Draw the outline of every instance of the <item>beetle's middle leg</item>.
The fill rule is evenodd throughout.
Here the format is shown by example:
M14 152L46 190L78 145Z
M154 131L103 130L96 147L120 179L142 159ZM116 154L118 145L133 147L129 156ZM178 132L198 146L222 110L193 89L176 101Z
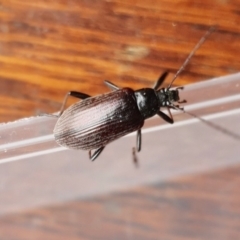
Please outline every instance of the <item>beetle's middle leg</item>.
M98 157L105 147L101 147L97 149L93 154L92 156L91 151L90 149L89 153L89 158L92 162L93 161Z
M141 129L138 129L137 134L136 148L134 146L132 151L133 157L133 161L136 167L138 166L138 159L136 153L136 149L137 151L138 152L142 151L141 150L141 142L142 140Z

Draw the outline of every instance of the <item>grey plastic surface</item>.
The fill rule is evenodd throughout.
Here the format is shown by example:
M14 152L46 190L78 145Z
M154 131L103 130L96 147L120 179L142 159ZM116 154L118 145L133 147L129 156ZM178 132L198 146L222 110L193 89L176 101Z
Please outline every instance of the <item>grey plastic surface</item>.
M34 117L0 125L0 214L19 211L43 205L48 205L70 200L85 198L114 191L120 191L137 186L159 182L185 175L215 170L228 166L240 165L240 142L233 138L207 126L198 120L180 112L173 111L175 121L173 125L165 123L161 118L155 117L146 121L143 131L142 151L138 155L140 166L137 170L132 162L132 149L136 141L136 133L131 134L108 145L98 159L93 163L89 161L87 151L72 151L59 146L55 143L52 132L56 119L47 117ZM181 99L185 99L189 102L185 105L185 110L189 111L233 132L240 135L240 73L187 86L180 94Z

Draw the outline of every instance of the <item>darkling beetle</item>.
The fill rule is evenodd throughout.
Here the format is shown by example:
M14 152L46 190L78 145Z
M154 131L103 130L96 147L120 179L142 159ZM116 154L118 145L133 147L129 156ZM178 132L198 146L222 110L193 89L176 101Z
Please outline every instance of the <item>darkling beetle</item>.
M58 120L53 131L56 142L60 145L72 149L78 149L89 150L89 158L93 161L99 156L107 144L123 136L135 131L137 132L137 146L133 150L134 163L138 162L135 153L141 150L141 129L145 120L157 114L159 116L171 125L174 121L170 109L184 110L174 103L182 103L186 101L179 101L179 87L175 89L170 89L174 81L187 64L196 51L214 29L211 28L200 40L176 74L167 88L160 88L168 73L164 72L156 82L153 88L143 88L135 91L130 88L120 88L107 80L105 83L112 91L112 92L93 97L84 93L72 91L68 92L65 98L58 116ZM77 102L64 110L69 95L83 100ZM159 109L164 108L168 110L169 116ZM91 150L95 150L92 155Z
M124 88L120 89L115 85L109 81L105 81L106 85L114 91L112 92L94 97L78 92L69 92L64 101L62 109L64 109L68 96L72 96L83 99L83 100L72 105L64 111L60 110L60 116L54 128L54 135L57 143L62 146L72 149L76 149L91 150L96 149L92 156L90 151L90 158L92 161L97 158L107 144L131 132L137 131L137 151L141 151L141 128L144 124L144 120L157 114L166 121L172 124L173 120L170 110L170 117L161 111L160 110L161 107L165 107L168 109L177 107L173 103L179 100L179 96L178 89L174 90L167 88L158 89L166 77L168 72L164 72L160 77L153 88L145 88L135 91L130 88Z

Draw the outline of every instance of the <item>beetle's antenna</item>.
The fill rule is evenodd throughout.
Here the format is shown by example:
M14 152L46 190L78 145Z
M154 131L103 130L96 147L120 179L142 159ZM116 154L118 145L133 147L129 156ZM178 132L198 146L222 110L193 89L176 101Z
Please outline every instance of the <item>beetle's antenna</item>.
M173 107L176 109L182 111L182 112L187 114L199 120L210 127L223 133L224 134L225 134L235 139L236 140L240 141L240 135L237 134L222 127L212 122L208 121L203 118L196 115L176 106Z
M179 69L176 73L168 87L169 90L171 88L173 83L179 75L185 68L188 63L195 53L206 40L212 32L216 30L216 26L212 26L214 27L211 27L199 41L195 46L187 58Z

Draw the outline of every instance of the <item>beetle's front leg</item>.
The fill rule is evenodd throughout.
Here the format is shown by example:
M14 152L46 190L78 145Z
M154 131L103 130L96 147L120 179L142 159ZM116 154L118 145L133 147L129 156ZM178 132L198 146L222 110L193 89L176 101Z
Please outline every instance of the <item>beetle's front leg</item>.
M170 117L163 112L159 110L157 113L159 116L167 122L171 124L175 123L174 122L173 118L170 111L169 112L171 117ZM168 109L169 111L169 108Z
M168 72L165 72L161 75L160 76L158 80L157 80L153 87L153 88L156 92L162 84L166 78L168 74Z

